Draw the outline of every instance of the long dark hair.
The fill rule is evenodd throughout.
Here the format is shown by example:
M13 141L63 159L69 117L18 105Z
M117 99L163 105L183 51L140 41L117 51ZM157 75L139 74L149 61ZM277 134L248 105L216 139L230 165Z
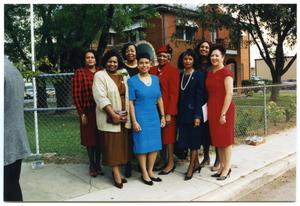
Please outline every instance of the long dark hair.
M195 52L197 56L199 61L199 66L198 64L197 68L201 66L202 63L203 65L204 60L207 60L207 64L210 65L210 53L212 45L209 41L204 40L204 41L199 42L194 49ZM209 49L208 56L202 56L199 51L200 48L203 43L207 43L209 45Z

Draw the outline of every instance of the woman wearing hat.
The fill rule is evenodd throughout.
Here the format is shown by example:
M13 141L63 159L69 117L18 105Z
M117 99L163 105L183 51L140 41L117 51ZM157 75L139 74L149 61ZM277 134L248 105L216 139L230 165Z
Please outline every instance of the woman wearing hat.
M179 70L175 67L170 64L170 61L172 53L172 48L168 45L164 45L159 48L156 52L158 60L158 65L151 68L149 73L158 76L160 82L160 86L162 93L162 97L164 105L164 109L166 116L166 126L162 130L162 142L165 148L168 155L168 161L164 168L158 173L161 175L166 175L175 170L175 166L173 154L174 154L174 146L176 134L176 123L177 107L179 91L179 85L180 77Z

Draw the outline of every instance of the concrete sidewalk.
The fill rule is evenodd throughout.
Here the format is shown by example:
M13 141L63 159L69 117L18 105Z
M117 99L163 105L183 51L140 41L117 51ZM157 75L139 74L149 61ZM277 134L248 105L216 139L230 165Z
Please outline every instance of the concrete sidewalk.
M95 178L91 178L87 173L87 165L83 164L47 164L44 168L32 170L30 163L22 163L21 184L24 201L74 201L78 202L83 201L233 201L267 183L292 168L296 167L296 154L297 146L296 142L297 132L297 128L292 128L281 132L268 136L265 143L257 146L244 145L234 146L232 156L232 172L230 177L224 181L218 181L214 178L210 177L212 173L209 167L202 168L201 173L195 173L192 179L188 181L183 181L184 175L187 169L188 164L185 162L179 162L174 173L164 176L159 176L164 180L160 183L154 182L153 186L146 185L141 182L139 173L134 171L132 177L128 179L128 183L124 184L123 189L119 189L113 186L110 168L104 167L105 176L99 176Z

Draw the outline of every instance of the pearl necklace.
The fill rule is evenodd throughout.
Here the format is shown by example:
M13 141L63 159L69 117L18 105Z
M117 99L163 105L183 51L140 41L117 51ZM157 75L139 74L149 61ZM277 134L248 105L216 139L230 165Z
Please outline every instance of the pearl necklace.
M183 87L183 83L185 72L184 73L182 76L181 83L181 85L180 86L182 91L184 91L188 85L193 74L194 70L193 68L192 71L185 85Z
M142 78L139 73L138 75L140 79L146 86L150 86L152 84L152 80L150 75L146 77Z

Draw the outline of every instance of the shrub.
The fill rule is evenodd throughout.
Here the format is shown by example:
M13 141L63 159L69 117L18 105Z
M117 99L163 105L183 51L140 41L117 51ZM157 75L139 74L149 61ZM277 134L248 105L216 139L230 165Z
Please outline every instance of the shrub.
M288 103L287 101L286 103L287 103L285 107L285 112L286 122L288 122L296 113L296 103L294 99L289 99Z
M271 101L270 101L267 106L267 109L268 119L274 123L274 126L278 125L277 124L277 122L280 122L283 118L284 120L285 114L285 110L281 107L280 107L275 103L277 102Z
M255 126L262 118L261 117L261 112L258 113L255 109L251 108L249 109L240 109L236 111L236 113L235 130L236 136L245 136L249 135L249 132L254 130L256 129Z

